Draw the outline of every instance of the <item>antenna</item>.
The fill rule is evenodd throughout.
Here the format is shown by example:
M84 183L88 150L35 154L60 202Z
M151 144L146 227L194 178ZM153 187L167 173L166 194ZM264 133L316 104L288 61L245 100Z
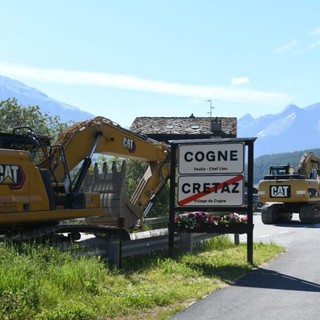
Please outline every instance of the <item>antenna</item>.
M212 109L214 109L214 107L212 105L212 101L210 98L209 100L205 100L205 102L209 102L210 104L210 111L208 113L210 116L211 119L212 115Z

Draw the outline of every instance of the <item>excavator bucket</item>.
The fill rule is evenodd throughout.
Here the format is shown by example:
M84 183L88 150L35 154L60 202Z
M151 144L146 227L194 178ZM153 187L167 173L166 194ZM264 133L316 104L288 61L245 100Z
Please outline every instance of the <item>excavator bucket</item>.
M126 173L126 162L122 161L121 171L117 171L116 165L114 162L111 170L109 173L105 162L101 173L99 173L97 164L95 164L93 173L87 174L87 175L84 181L84 192L96 192L100 194L100 201L104 212L103 216L91 217L86 218L86 223L90 224L99 225L116 226L119 217L124 218L124 228L130 228L136 226L139 220L143 219L143 212L140 208L132 204L127 193L125 177Z

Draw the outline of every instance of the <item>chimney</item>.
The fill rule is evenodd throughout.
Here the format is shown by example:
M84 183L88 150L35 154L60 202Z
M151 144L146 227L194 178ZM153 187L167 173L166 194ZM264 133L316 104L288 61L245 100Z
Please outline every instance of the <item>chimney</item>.
M210 130L212 134L213 137L220 137L224 136L224 132L222 130L222 124L220 120L219 121L217 117L216 118L212 118L210 121Z

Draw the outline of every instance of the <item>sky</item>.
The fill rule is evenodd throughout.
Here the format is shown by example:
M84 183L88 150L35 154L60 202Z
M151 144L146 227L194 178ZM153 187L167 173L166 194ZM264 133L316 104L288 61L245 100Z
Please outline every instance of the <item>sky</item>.
M50 97L96 115L106 117L123 126L130 126L136 117L187 117L192 114L197 117L241 117L248 113L255 118L267 114L280 112L291 103L303 108L320 101L319 93L320 73L320 0L270 0L266 1L248 0L112 0L9 0L0 0L0 74L22 82L41 91Z

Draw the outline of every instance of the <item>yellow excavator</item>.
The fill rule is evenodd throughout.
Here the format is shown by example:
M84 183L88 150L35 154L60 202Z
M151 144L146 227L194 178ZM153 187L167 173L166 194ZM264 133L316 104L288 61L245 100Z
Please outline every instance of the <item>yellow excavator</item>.
M0 134L0 233L8 237L23 239L33 239L45 235L63 232L73 234L81 231L94 233L98 231L111 234L117 231L117 225L120 217L125 228L134 227L144 216L156 194L160 191L169 177L169 159L170 149L168 145L134 133L103 117L97 117L86 121L76 123L65 130L53 145L48 138L40 137L29 128L16 128L12 134ZM90 173L93 157L97 154L101 154L145 161L148 165L147 169L131 199L127 196L125 182L125 161L120 172L114 167L109 171L106 166L100 174L97 167ZM62 223L62 221L84 217L85 223L69 224Z
M261 212L261 216L263 224L274 224L292 221L293 213L299 213L299 218L301 223L310 224L320 222L320 158L316 157L312 152L305 152L300 159L297 170L292 166L288 165L280 166L271 166L269 174L260 181L258 185L258 193L259 201L264 203Z

